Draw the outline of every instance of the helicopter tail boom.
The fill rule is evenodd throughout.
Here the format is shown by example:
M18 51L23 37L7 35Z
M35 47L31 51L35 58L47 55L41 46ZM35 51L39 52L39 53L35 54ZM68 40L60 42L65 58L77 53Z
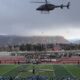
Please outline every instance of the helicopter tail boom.
M58 6L58 8L59 6L62 10L65 6L68 10L70 6L70 2L69 1L67 5L60 4L62 5Z

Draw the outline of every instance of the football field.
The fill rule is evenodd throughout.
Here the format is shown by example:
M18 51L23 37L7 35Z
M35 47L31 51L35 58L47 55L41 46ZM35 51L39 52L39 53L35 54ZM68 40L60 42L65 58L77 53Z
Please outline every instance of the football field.
M35 65L31 64L27 64L29 65L0 65L0 76L9 76L16 77L17 76L22 78L26 78L34 75L47 76L48 78L48 80L53 80L51 79L56 80L62 80L62 78L64 78L68 77L80 79L80 65L59 65L45 64L37 64L39 65L33 64ZM35 71L33 75L33 68Z

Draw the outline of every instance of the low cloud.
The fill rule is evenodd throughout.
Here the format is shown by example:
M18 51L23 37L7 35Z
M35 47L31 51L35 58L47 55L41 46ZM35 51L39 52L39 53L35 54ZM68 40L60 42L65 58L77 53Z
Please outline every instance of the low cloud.
M68 29L75 28L77 29L75 30L80 29L80 9L79 11L80 3L79 5L80 1L78 0L70 0L71 4L70 8L68 11L65 7L63 10L59 9L55 9L55 10L50 12L50 14L42 14L39 12L35 10L39 5L42 5L40 4L34 4L30 3L30 0L0 0L0 33L2 34L17 35L34 35L39 34L39 35L44 32L46 36L48 33L50 34L49 32L53 30L54 33L57 33L54 31L58 31L57 32L61 29L66 32L66 27L67 25ZM57 4L61 4L62 3L66 4L69 1L63 1L65 2L59 1L57 1L53 0L55 1L50 0L50 2ZM59 34L58 32L57 34Z

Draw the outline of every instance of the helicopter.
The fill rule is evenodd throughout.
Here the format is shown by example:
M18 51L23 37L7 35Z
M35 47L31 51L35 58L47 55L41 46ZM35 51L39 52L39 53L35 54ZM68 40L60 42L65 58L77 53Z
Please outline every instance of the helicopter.
M44 1L46 2L32 2L35 3L45 3L39 7L35 10L43 12L41 11L47 11L48 12L54 10L55 8L59 8L63 9L65 6L68 10L70 6L70 2L67 3L67 5L62 5L64 4L58 5L51 4L46 0Z

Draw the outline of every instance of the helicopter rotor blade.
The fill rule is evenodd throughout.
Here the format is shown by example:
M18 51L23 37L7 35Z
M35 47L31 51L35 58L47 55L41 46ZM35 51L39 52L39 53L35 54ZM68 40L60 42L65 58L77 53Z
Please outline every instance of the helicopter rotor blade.
M41 2L31 1L31 3L43 3L47 4L50 3L46 0L43 2L42 0Z
M33 1L30 3L46 3L44 2L33 2Z

